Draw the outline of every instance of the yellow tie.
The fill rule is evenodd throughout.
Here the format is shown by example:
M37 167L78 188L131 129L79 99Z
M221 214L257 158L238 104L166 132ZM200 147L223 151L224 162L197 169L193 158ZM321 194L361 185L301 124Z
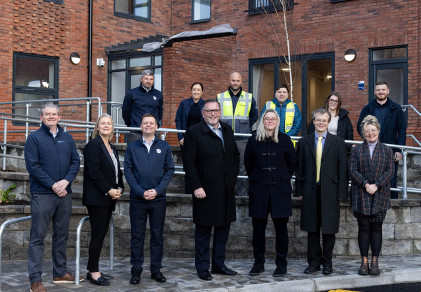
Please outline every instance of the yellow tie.
M323 144L322 146L322 141L323 137L321 136L319 136L318 139L316 151L316 182L319 182L320 180L320 170L321 166L322 150Z

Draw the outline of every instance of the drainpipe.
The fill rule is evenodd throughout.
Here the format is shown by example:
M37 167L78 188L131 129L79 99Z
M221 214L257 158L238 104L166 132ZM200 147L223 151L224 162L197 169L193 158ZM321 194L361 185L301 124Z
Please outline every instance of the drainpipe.
M87 95L88 97L92 97L92 33L93 13L93 0L89 0L89 13L88 34L88 88ZM89 115L89 120L90 120L92 112L92 107L90 107L88 115Z

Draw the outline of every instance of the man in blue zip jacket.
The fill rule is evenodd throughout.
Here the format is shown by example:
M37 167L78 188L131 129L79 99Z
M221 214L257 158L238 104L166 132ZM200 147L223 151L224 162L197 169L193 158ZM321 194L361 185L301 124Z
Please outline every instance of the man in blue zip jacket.
M28 251L28 263L29 279L31 284L30 291L35 292L47 291L42 284L42 262L44 250L44 240L51 220L53 223L52 249L53 271L53 283L75 283L75 278L68 271L66 265L66 252L70 218L72 209L72 195L71 184L78 172L80 164L80 159L72 136L64 131L58 124L60 119L58 106L52 103L47 103L42 108L40 116L42 124L39 129L28 136L25 146L25 160L30 179L31 205L31 227Z
M140 276L143 270L142 266L144 261L144 243L147 220L149 216L150 232L150 236L151 278L158 282L165 282L166 280L160 270L162 267L163 245L163 233L166 210L166 189L171 180L175 170L171 149L168 143L157 138L155 134L158 127L156 119L152 114L145 114L142 118L140 125L142 133L140 139L129 144L126 150L124 165L126 179L130 187L130 210L131 232L131 275L130 284L138 284L140 281Z

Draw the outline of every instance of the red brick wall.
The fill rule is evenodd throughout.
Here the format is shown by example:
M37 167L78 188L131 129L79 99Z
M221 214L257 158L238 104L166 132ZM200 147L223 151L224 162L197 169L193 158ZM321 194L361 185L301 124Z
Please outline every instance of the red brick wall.
M349 110L351 119L355 127L361 109L368 102L369 60L369 48L403 45L408 45L408 98L410 103L420 110L421 106L418 87L420 76L420 33L421 5L418 0L398 1L379 0L365 1L351 1L333 4L328 0L321 1L311 0L309 1L297 1L293 10L286 12L294 27L290 36L293 44L292 51L296 54L310 54L326 52L335 52L335 90L339 91L344 98L343 107ZM185 30L204 30L219 24L228 23L239 31L235 39L235 47L231 52L231 68L225 67L227 72L237 70L241 72L247 85L249 59L258 58L276 57L286 54L285 35L280 26L280 15L274 13L248 16L248 1L237 1L233 4L230 0L212 0L211 22L196 24L189 24L191 15L190 1L180 2L173 2L173 33L178 33ZM421 138L420 118L410 109L408 133L412 133ZM344 52L350 48L356 49L357 57L354 62L348 63L343 59ZM366 90L358 91L358 83L361 79L366 82ZM219 79L222 83L227 76L219 75Z

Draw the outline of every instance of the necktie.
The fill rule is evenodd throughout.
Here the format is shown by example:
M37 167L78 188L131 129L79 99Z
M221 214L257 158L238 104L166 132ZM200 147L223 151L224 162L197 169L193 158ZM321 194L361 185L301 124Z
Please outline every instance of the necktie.
M316 151L316 182L319 182L320 180L320 170L321 166L322 150L323 144L322 146L322 141L323 137L321 136L319 136L318 139Z

